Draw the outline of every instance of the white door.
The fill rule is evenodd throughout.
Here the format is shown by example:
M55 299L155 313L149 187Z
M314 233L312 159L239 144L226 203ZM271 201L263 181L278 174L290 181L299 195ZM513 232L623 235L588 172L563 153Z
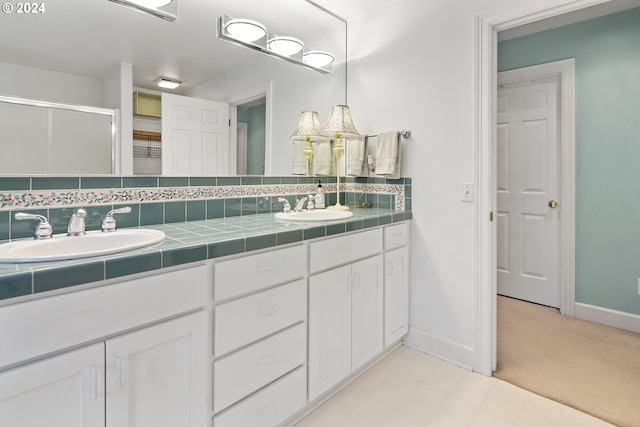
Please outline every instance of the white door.
M560 217L561 202L559 192L560 187L559 158L559 83L557 77L540 82L536 81L502 87L498 92L497 163L498 210L497 221L497 239L498 293L504 295L553 307L560 307L559 263Z
M350 374L351 370L351 306L350 281L351 267L346 266L309 277L309 354L308 358L309 380L309 400L315 399Z
M384 296L383 289L383 255L379 255L352 264L352 300L351 304L352 310L351 352L352 356L351 369L353 372L383 350L383 300Z
M226 175L230 174L229 107L227 103L169 94L162 94L162 175L205 176Z
M207 419L209 414L207 402L208 390L207 372L206 317L205 312L198 312L108 340L106 344L107 382L107 427L202 427L208 425Z
M4 372L0 374L0 426L23 427L45 426L50 427L104 427L105 413L104 378L104 343L99 343L91 346L59 355Z
M386 348L399 340L408 333L409 315L409 311L408 248L404 247L384 253L385 265L384 301L385 325L384 329L385 333L384 343Z

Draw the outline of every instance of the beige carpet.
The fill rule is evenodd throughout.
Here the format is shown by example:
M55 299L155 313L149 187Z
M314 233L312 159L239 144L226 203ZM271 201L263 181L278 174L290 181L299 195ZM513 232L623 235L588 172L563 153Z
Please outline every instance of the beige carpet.
M498 336L497 369L494 376L533 392L570 406L619 426L640 426L640 334L629 332L560 315L559 310L514 299L498 296Z

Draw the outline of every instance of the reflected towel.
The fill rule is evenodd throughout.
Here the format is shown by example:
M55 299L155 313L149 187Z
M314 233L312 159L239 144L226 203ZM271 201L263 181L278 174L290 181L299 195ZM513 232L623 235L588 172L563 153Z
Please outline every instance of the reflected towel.
M376 147L376 157L375 161L376 167L376 175L382 175L387 178L396 179L400 177L401 165L400 134L396 131L381 132L378 135Z
M313 159L313 169L315 175L331 175L332 171L333 157L332 147L329 140L315 142L315 147Z
M366 173L363 172L365 155L366 140L364 136L353 138L346 140L346 175L353 176L366 176Z
M292 172L295 175L307 175L307 161L304 156L304 149L307 141L294 141L293 165Z

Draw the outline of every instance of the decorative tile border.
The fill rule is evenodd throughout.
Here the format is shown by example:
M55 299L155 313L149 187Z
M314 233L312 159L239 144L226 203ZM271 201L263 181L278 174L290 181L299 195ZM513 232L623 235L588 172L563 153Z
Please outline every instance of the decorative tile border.
M308 194L313 194L317 191L316 183L302 184L237 185L209 186L163 187L131 188L39 190L25 190L0 192L0 210L12 210L22 208L50 208L69 207L87 205L109 205L129 203L141 203L219 199L251 197L266 197ZM395 209L399 211L405 211L405 184L355 183L346 182L340 184L341 192L354 193L382 194L395 196ZM338 191L335 183L322 184L329 193Z

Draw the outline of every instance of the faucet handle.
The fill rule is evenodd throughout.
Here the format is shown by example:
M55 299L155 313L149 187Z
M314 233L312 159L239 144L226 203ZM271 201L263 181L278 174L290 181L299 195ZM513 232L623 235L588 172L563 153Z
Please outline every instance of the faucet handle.
M23 212L18 212L13 215L16 220L39 220L40 222L35 226L34 233L34 239L38 240L47 239L51 238L53 233L52 227L48 221L48 219L42 215L36 214L31 214Z
M307 198L308 196L307 210L309 210L310 211L315 209L315 195L308 195Z
M278 198L278 202L283 203L283 212L285 213L289 213L291 210L291 206L289 202L286 198L280 197Z
M116 230L116 221L113 215L117 213L131 213L131 207L123 207L116 209L110 210L106 215L102 222L102 232L112 232Z

